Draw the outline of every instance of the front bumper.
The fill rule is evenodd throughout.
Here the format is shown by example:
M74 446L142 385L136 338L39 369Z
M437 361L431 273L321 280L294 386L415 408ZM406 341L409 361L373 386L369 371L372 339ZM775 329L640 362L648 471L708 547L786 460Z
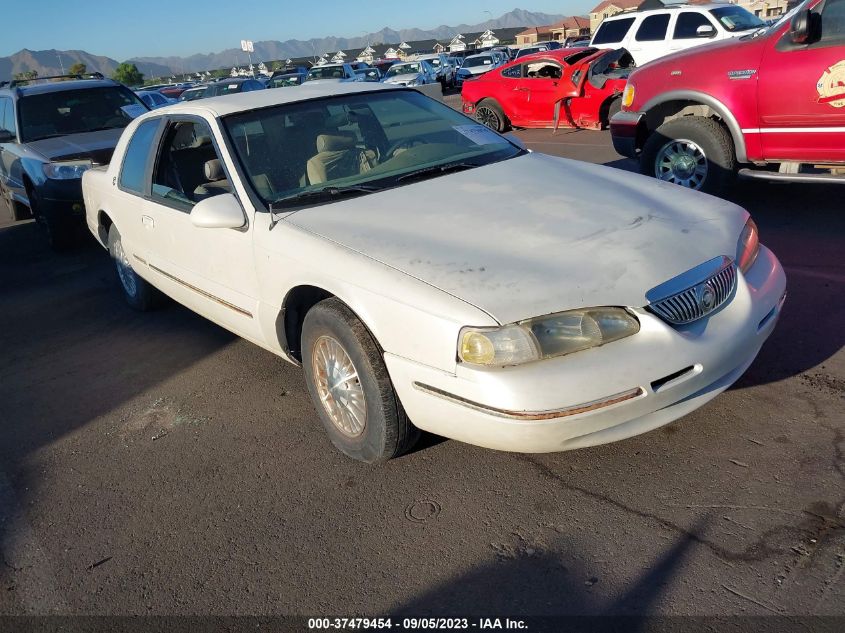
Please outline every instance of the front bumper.
M40 215L61 222L81 221L85 213L81 183L81 179L59 180L52 180L48 179L36 186L40 207L38 211Z
M785 295L786 279L782 268L773 253L762 246L756 262L747 274L739 276L734 297L719 312L683 328L675 329L647 311L637 310L641 325L640 333L623 340L572 355L510 368L485 369L459 365L453 375L389 354L384 354L392 382L408 415L419 428L454 439L494 449L522 452L553 452L611 442L644 433L686 415L728 388L749 367L776 324Z
M641 129L640 125L644 114L637 112L621 111L612 117L610 124L610 129L614 148L616 152L623 156L631 158L636 158L638 154L639 144L639 136L641 133Z

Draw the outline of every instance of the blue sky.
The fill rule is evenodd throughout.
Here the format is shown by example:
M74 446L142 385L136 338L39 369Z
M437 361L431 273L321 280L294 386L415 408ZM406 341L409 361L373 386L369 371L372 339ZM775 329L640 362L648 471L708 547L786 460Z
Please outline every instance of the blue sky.
M507 12L518 6L530 11L566 14L584 14L599 0L422 0L391 0L375 3L360 3L336 0L314 0L294 3L275 0L62 0L3 0L2 22L7 25L0 39L0 56L10 55L24 48L35 50L56 48L62 50L77 49L122 60L139 56L160 56L215 52L238 46L241 39L268 40L305 39L330 36L354 37L388 26L392 28L432 28L443 24L478 23Z

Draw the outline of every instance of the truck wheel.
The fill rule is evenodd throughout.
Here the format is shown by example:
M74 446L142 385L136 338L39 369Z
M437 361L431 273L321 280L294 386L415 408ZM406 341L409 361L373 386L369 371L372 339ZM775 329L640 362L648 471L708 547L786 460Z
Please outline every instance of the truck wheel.
M644 145L641 160L641 172L664 181L709 193L717 193L725 189L733 182L736 172L736 162L733 143L729 133L719 122L706 117L688 116L671 120L658 127Z
M155 306L160 296L160 292L133 271L128 255L123 248L120 234L113 223L108 232L108 251L114 263L118 280L126 301L131 307L139 311L148 311Z
M498 132L504 132L508 126L506 118L501 108L497 102L491 99L483 99L476 107L474 117L476 121Z
M306 383L312 400L325 429L335 447L349 457L369 463L383 462L399 455L411 448L419 436L419 432L410 422L395 393L380 351L371 334L349 308L337 298L329 298L318 303L306 314L302 334L302 352Z

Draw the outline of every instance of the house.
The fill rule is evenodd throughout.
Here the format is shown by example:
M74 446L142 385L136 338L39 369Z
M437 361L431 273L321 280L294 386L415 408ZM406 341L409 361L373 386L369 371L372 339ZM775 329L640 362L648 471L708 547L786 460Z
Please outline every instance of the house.
M603 0L590 11L590 28L591 32L595 32L601 22L606 18L621 12L637 9L645 0Z
M360 52L356 57L356 61L368 63L374 61L374 55L376 51L368 44L365 49Z
M449 52L463 51L467 49L466 43L462 34L458 34L453 37L448 46Z
M432 47L432 51L437 54L445 52L447 50L447 46L439 42L438 42Z
M545 25L547 26L537 26L528 28L516 34L516 45L526 45L533 44L540 41L547 41L551 39L552 35L551 30L551 26Z
M493 31L488 29L481 34L472 41L472 48L481 48L490 47L498 45L500 41L495 35Z
M585 16L570 16L550 26L551 36L551 40L564 41L569 37L590 36L590 18Z
M384 52L383 57L385 59L400 59L400 52L397 48L391 47Z
M787 0L732 0L732 3L744 8L763 20L768 19L776 18L787 12L793 5Z

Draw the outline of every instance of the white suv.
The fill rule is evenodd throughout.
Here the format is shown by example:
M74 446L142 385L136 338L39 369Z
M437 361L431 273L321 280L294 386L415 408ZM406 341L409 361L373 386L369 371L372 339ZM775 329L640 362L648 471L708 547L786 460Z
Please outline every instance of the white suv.
M592 37L590 46L598 48L625 48L631 53L636 64L640 66L665 55L715 41L740 36L765 26L764 22L742 7L725 3L676 5L660 9L625 12L604 19Z

